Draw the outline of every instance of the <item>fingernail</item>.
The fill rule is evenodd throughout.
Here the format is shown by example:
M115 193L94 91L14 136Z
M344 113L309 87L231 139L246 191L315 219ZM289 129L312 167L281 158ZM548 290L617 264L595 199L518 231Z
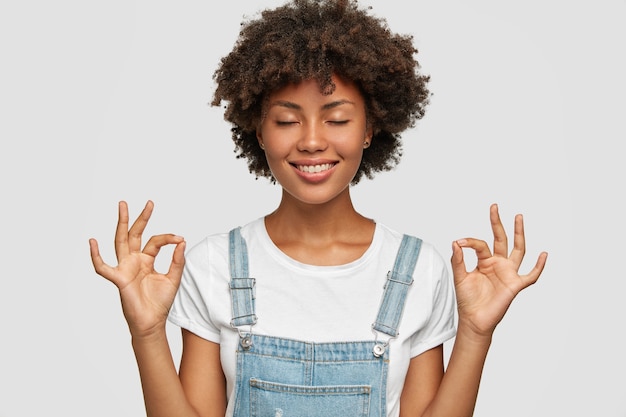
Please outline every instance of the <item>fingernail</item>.
M459 246L463 246L467 244L467 240L465 239L460 239L456 241Z

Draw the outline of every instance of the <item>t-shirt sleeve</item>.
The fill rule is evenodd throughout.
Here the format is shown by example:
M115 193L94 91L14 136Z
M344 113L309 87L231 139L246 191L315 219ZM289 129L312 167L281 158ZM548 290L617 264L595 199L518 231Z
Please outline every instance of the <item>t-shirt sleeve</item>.
M211 291L211 271L209 247L208 241L205 239L189 250L185 257L185 265L180 285L168 317L170 322L195 334L205 339L216 343L220 343L220 329L213 321L209 310Z
M428 350L441 344L455 336L456 332L455 314L456 312L456 301L454 285L451 274L448 271L447 267L439 253L431 248L428 254L430 263L431 289L431 296L432 302L430 316L420 330L413 335L411 346L411 357L414 357Z

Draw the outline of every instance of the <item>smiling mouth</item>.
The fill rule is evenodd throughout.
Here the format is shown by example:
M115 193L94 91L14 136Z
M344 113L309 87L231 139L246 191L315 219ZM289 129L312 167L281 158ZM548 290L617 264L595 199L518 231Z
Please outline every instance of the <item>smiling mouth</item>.
M318 173L329 170L330 169L336 164L332 163L324 163L326 164L312 165L295 165L296 168L300 171L307 173Z

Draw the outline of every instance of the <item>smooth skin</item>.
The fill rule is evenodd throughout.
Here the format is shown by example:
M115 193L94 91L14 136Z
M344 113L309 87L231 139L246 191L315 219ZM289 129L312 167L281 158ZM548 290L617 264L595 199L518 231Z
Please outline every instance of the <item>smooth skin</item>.
M115 268L107 265L100 255L97 240L89 240L92 261L96 272L116 285L120 293L123 312L128 324L132 338L132 343L139 369L147 416L224 416L226 407L225 381L219 361L219 345L204 340L188 332L183 332L183 351L179 377L175 367L166 334L166 324L167 316L181 279L184 262L185 242L183 238L172 234L157 235L150 238L142 250L142 235L151 216L154 205L152 201L148 201L142 212L130 228L127 203L121 201L119 205L118 222L115 237L115 250L118 264ZM161 248L167 245L175 245L170 268L165 275L154 270L154 262ZM203 358L192 362L198 362L190 372L190 358ZM187 396L202 399L191 402ZM208 386L208 391L201 390Z
M427 400L420 394L417 400L412 397L424 387L434 388L427 383L428 376L420 375L423 365L426 371L435 373L430 377L437 378L437 372L421 355L412 359L410 365L401 400L401 416L471 416L475 407L482 371L494 330L519 292L536 282L541 274L547 260L547 253L542 252L532 270L526 275L518 274L525 252L525 238L522 214L515 217L513 249L508 254L508 239L500 218L497 205L490 206L490 219L494 240L492 252L486 241L472 238L461 239L452 243L452 255L451 262L457 298L459 321L456 338L447 368L434 395ZM477 255L477 265L473 271L466 271L463 248L472 249ZM442 357L438 347L426 353L438 362Z
M268 107L257 131L258 142L265 150L272 172L284 189L278 209L265 218L266 228L274 243L289 256L301 262L318 265L340 265L359 258L370 245L375 227L373 221L357 213L350 198L349 183L357 169L363 151L372 141L372 130L367 121L364 102L357 88L350 82L334 77L337 88L332 95L322 95L316 83L311 81L290 85L270 95ZM141 249L142 235L154 208L150 200L130 229L127 204L120 201L115 243L118 266L108 266L100 256L97 241L90 239L91 256L96 272L115 284L119 290L123 309L132 337L132 344L139 368L148 416L223 416L226 408L226 386L220 362L219 346L183 329L183 351L179 371L177 375L165 331L166 319L180 281L184 262L185 240L181 237L169 234L153 236ZM519 292L538 280L548 256L542 252L531 272L523 276L518 272L525 253L525 239L522 215L515 216L513 249L508 253L508 240L495 204L490 207L490 218L493 235L493 250L482 240L467 238L453 242L451 261L458 303L459 320L457 334L447 369L444 373L443 346L437 346L411 360L401 399L401 416L472 416L482 372L494 330ZM154 259L164 245L176 245L168 273L162 274L154 271ZM466 271L463 249L474 251L478 259L475 270Z
M321 95L317 81L312 80L290 85L270 95L264 117L257 130L257 136L260 146L264 149L270 169L283 189L280 206L265 218L266 229L273 242L289 256L303 263L318 265L342 265L359 258L368 248L372 240L375 228L375 223L356 212L351 201L349 186L359 167L364 150L372 143L372 129L367 123L364 101L357 87L349 81L334 76L335 90L331 95ZM301 166L315 167L325 164L331 167L315 173L302 172Z

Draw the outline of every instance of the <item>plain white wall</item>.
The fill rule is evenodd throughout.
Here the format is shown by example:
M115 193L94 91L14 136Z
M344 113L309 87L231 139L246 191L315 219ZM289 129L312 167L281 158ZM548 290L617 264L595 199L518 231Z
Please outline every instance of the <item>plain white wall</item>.
M1 188L0 417L39 416L143 416L141 391L128 333L114 286L92 272L88 251L88 237L98 238L106 261L114 262L112 243L118 200L127 199L134 217L148 198L157 204L148 233L174 232L193 244L209 233L221 232L271 211L279 200L278 188L248 174L244 161L235 159L229 130L219 109L208 106L212 93L212 74L220 57L231 49L244 15L252 15L261 7L282 4L277 0L212 2L26 0L0 3L0 170ZM353 191L357 209L385 224L433 242L447 258L451 240L469 235L489 239L488 205L497 201L508 227L517 212L525 213L529 252L523 268L528 271L542 249L551 253L541 281L520 295L497 330L486 367L476 412L476 416L626 416L623 376L626 371L623 334L625 284L619 240L624 234L624 179L623 154L626 74L626 1L434 1L368 0L375 14L385 16L394 32L414 34L424 72L431 74L432 104L420 125L405 134L405 155L398 169L358 185ZM170 327L174 356L180 355L179 329Z

